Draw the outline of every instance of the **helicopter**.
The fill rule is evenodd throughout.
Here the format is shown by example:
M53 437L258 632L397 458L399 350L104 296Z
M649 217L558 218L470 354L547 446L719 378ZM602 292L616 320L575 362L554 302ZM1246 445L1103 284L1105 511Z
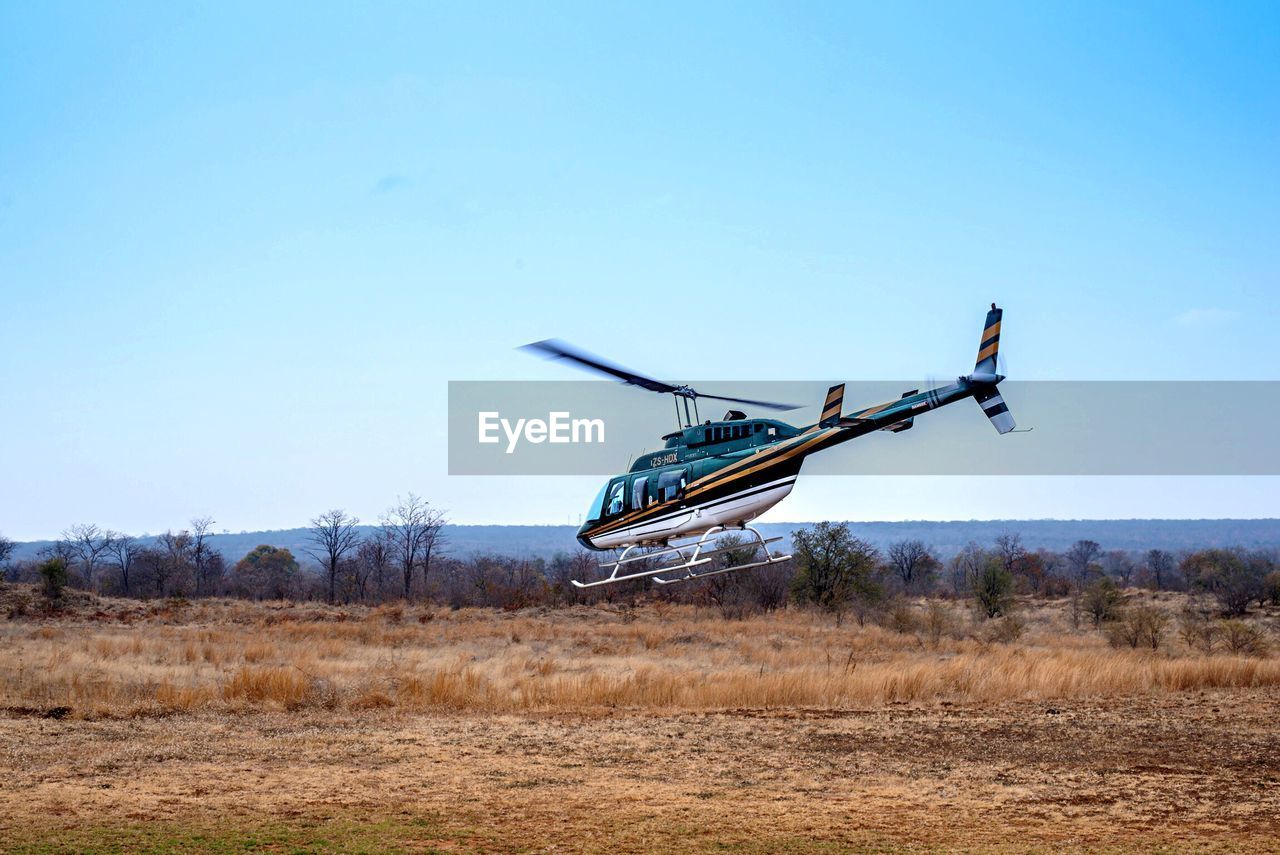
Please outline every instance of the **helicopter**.
M551 358L562 359L644 390L673 396L680 428L662 437L662 449L641 455L626 473L610 478L595 497L576 536L581 545L593 551L622 550L613 561L599 566L610 574L592 582L571 581L581 589L647 578L664 585L789 561L791 557L769 549L780 537L766 538L749 523L789 496L805 460L811 455L875 431L898 433L911 429L918 415L967 398L974 398L1000 435L1014 431L1017 426L997 387L1005 377L996 371L1003 310L992 303L986 318L973 371L940 388L907 391L898 398L843 414L844 383L829 388L817 423L799 427L771 418L748 418L742 410L730 409L721 420L700 422L697 404L700 399L723 401L776 412L797 409L797 405L700 393L689 386L661 382L618 366L558 340L543 340L523 347ZM746 546L764 557L748 563L716 568L712 564L714 556ZM724 534L741 533L750 537L746 545L735 537L726 545Z

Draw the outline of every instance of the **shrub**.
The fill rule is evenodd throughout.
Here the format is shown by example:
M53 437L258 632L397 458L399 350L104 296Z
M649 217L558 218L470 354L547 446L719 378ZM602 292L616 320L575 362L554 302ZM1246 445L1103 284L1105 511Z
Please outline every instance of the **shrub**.
M1264 578L1262 585L1262 593L1260 599L1265 602L1269 602L1273 605L1280 605L1280 570L1269 572Z
M1217 624L1206 619L1202 615L1192 612L1184 612L1180 622L1179 633L1183 641L1191 648L1205 654L1212 653L1219 639L1219 628Z
M922 622L923 631L933 645L938 645L943 637L953 635L957 628L957 621L949 608L935 600L931 600L926 609Z
M1240 620L1231 619L1219 621L1219 631L1224 645L1228 651L1235 654L1261 656L1267 654L1268 646L1264 635L1258 627Z
M1062 576L1056 575L1046 574L1040 583L1039 588L1039 592L1042 596L1053 598L1066 596L1071 592L1072 586L1070 580Z
M1017 641L1025 631L1025 622L1016 616L1011 615L990 622L984 636L985 640L994 643L1012 643Z
M41 563L38 569L42 582L42 589L44 596L51 600L56 600L61 598L68 580L67 565L65 559L59 556L54 556Z
M859 623L883 600L884 592L879 576L880 566L878 551L871 544L852 535L847 523L820 522L811 528L793 532L792 540L796 571L793 583L793 592L798 601L812 603L835 613L839 623L846 608L853 607Z
M1138 606L1118 612L1118 618L1108 631L1108 640L1113 647L1128 647L1132 648L1147 647L1155 651L1160 647L1169 618L1163 610L1149 606Z
M904 634L910 634L918 632L921 628L922 623L918 614L913 608L903 603L899 603L889 610L883 621L884 626L892 631Z
M980 613L986 618L991 618L1008 615L1013 603L1013 591L1014 579L1012 573L1005 569L997 555L989 555L972 572L970 580L970 589L975 598Z
M1246 568L1242 568L1223 577L1214 592L1224 616L1237 617L1245 615L1251 601L1262 596L1263 581Z
M1183 572L1193 588L1211 593L1218 601L1223 617L1239 617L1246 613L1249 603L1262 595L1264 573L1261 565L1251 560L1249 555L1240 550L1212 549L1193 553L1184 560L1182 566Z
M1103 577L1094 581L1085 589L1082 601L1082 607L1089 616L1095 628L1100 627L1103 622L1113 619L1121 600L1121 595L1114 582L1109 578Z

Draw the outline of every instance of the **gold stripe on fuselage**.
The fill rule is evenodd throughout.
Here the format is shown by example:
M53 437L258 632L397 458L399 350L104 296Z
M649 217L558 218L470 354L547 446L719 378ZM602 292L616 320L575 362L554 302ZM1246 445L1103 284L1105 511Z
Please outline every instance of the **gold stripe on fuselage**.
M867 408L852 414L851 418L868 418L898 403L898 401L891 401L882 404Z
M705 491L715 487L723 487L762 469L785 461L804 451L841 428L828 428L783 452L775 455L769 455L767 460L758 460L753 457L734 465L734 467L745 464L754 464L728 478L711 481L696 490L690 490L687 495L691 496ZM705 477L709 479L726 473L727 469Z
M841 429L828 428L813 436L803 435L792 438L691 482L686 489L685 500L712 489L725 486L769 466L786 461ZM592 537L644 522L646 518L674 508L678 500L673 499L630 512L590 532L588 536Z

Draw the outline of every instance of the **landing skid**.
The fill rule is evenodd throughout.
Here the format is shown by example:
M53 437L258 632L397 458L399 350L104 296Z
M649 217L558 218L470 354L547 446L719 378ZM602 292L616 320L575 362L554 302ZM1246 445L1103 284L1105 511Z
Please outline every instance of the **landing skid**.
M779 541L781 537L764 538L756 529L746 525L734 528L716 526L708 530L696 541L679 545L668 546L652 552L637 552L644 547L638 544L626 547L616 561L600 565L601 569L611 570L610 575L603 579L587 583L571 580L577 588L588 588L609 585L636 579L652 577L656 583L664 585L785 562L791 559L791 555L774 555L767 545ZM766 559L746 564L717 569L697 571L710 563L713 557L720 554L747 548L762 548ZM620 575L630 564L654 558L673 558L673 562L660 567ZM714 545L716 539L728 532L747 532L755 541L721 546ZM674 573L683 574L674 578L656 578L661 574Z

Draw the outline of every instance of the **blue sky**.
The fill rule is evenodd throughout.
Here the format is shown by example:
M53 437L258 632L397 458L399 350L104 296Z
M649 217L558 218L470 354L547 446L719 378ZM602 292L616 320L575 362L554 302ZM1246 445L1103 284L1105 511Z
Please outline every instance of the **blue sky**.
M1273 4L644 4L403 4L0 4L0 395L0 532L23 539L50 535L76 521L154 532L206 513L228 528L290 527L333 505L372 519L399 493L416 490L464 522L562 522L576 517L596 486L580 479L462 479L445 475L444 404L448 379L562 379L565 371L512 350L523 342L557 335L670 379L870 379L953 374L969 363L982 310L994 298L1007 308L1003 353L1019 379L1277 379L1280 300L1280 8ZM1273 479L809 479L772 518L1280 516L1280 490ZM745 344L765 358L741 360Z

